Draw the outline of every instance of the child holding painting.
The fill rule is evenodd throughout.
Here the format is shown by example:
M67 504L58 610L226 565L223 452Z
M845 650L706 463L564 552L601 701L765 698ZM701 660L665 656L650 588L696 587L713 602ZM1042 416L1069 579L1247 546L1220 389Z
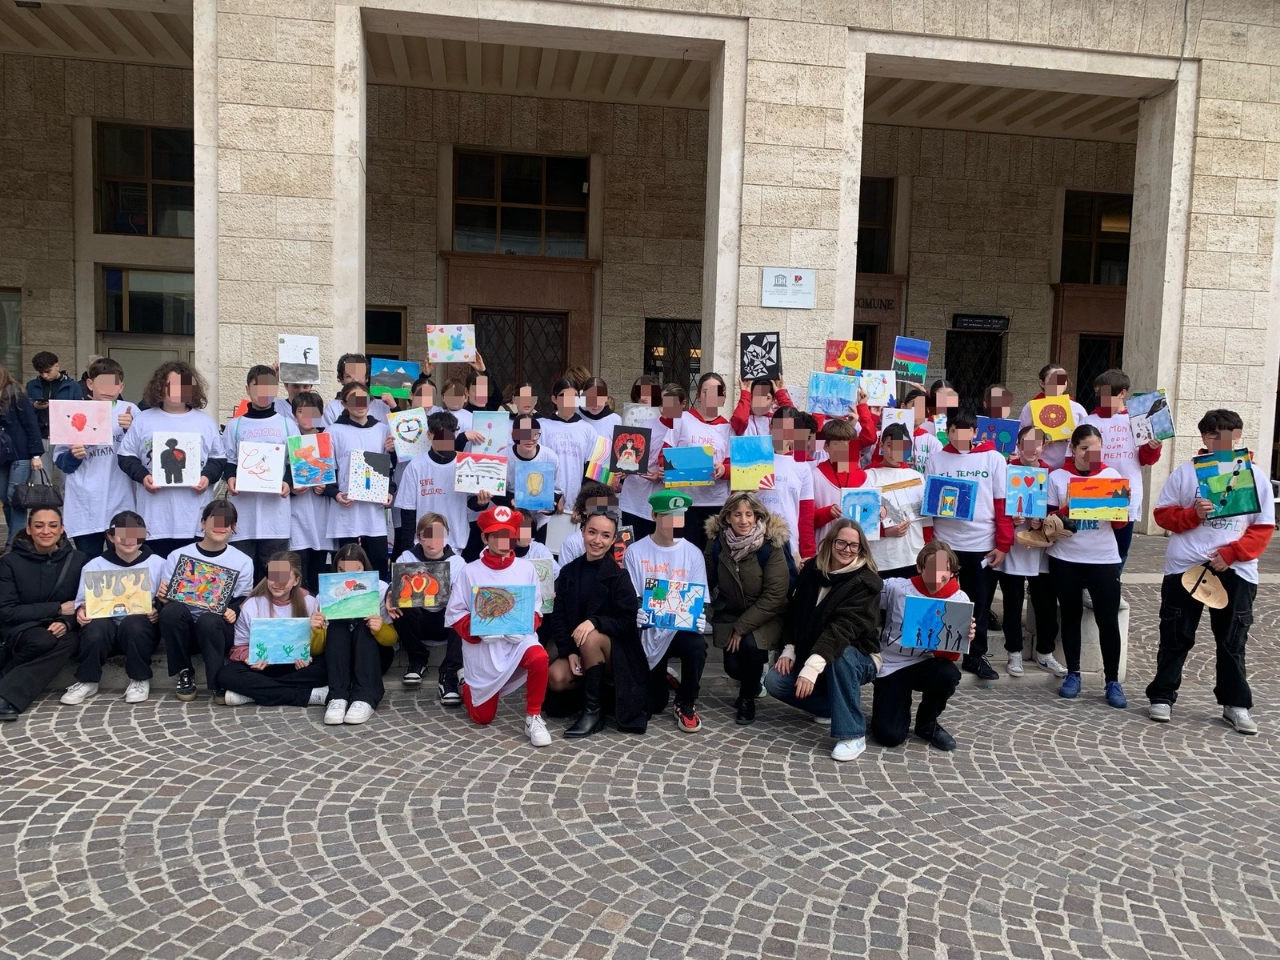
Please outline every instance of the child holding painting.
M1068 392L1068 376L1064 367L1056 363L1051 363L1044 366L1039 373L1040 392L1032 399L1037 400L1053 397L1060 397L1071 409L1075 425L1081 425L1088 414L1081 405L1071 398ZM1054 440L1047 443L1041 457L1054 469L1062 467L1068 455L1069 440ZM1022 409L1020 416L1020 426L1024 427L1033 424L1031 400Z
M324 721L326 725L358 725L367 722L376 710L384 694L383 676L393 662L398 633L386 614L386 582L378 581L379 613L366 618L325 619L326 634L324 647L329 683ZM349 543L339 548L334 556L334 573L366 572L377 569L359 544Z
M430 512L444 517L448 543L454 552L461 555L466 547L474 513L468 509L468 494L454 490L458 456L455 441L457 417L448 411L437 411L427 418L427 428L430 435L430 448L426 453L415 456L405 470L395 495L395 506L401 510L401 542L416 542L418 527L423 516Z
M329 511L333 508L333 501L324 495L325 486L301 487L290 470L291 483L289 549L300 557L303 586L313 594L318 593L318 577L328 554L333 548L333 542L327 533ZM310 436L324 432L322 421L323 403L320 396L312 391L298 394L292 399L291 405L300 436Z
M389 455L392 472L395 465L394 443L387 423L372 416L368 388L362 383L352 380L343 387L340 396L344 411L331 424L328 431L332 439L337 471L337 482L325 488L325 494L335 501L330 506L326 533L339 547L356 542L361 546L382 578L386 577L388 569L388 536L385 508L392 504L396 488L391 477L387 481L388 492L382 504L352 498L351 453L358 452Z
M774 482L770 488L761 490L756 494L762 505L782 520L788 530L790 551L795 558L810 559L815 553L814 465L796 461L793 455L796 439L799 411L792 407L781 407L773 415L770 431L774 452Z
M812 521L814 542L820 542L824 538L834 522L842 516L842 496L844 491L868 485L868 474L860 467L859 429L855 420L837 419L825 422L819 431L828 459L807 464L811 474L813 513Z
M869 542L870 551L882 578L909 578L917 572L917 558L925 543L925 519L922 514L924 481L911 465L911 443L905 423L891 423L884 431L874 465L867 471L866 485L881 489L884 506L880 539Z

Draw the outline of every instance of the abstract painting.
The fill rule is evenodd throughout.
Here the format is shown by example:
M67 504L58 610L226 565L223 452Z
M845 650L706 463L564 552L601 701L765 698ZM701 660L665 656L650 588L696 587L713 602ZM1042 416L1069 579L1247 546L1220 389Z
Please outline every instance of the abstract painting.
M1152 441L1162 441L1173 438L1176 433L1166 395L1165 390L1161 389L1150 393L1137 394L1127 398L1126 405L1134 440L1135 446L1141 446Z
M180 486L193 487L199 482L203 465L201 460L202 439L200 434L157 431L152 434L152 465L151 472L153 483L157 486Z
M319 337L280 334L278 338L278 371L280 382L287 383L316 385L320 380L319 355Z
M979 487L978 481L969 479L947 477L936 475L926 475L922 514L937 518L973 521Z
M612 556L615 562L621 567L623 563L626 550L630 544L634 542L634 528L629 525L623 525L618 528L615 541L612 547Z
M1193 457L1199 488L1199 495L1211 503L1214 509L1209 518L1242 516L1260 512L1259 496L1251 463L1251 456L1247 448L1233 451L1212 452Z
M544 616L550 613L554 607L555 593L555 562L548 558L535 558L531 560L537 574L539 590L541 601L539 612Z
M556 463L547 461L524 461L516 457L513 462L514 504L517 508L535 511L552 511L555 505L555 494L554 487L557 467Z
M420 363L409 361L380 358L370 358L371 369L370 374L370 389L372 394L379 396L388 393L393 397L407 399L410 395L413 383L419 378L421 370Z
M448 325L427 325L428 357L431 363L470 363L476 359L475 326L470 324L452 324Z
M603 483L610 483L612 479L612 474L609 468L611 445L609 441L602 436L597 436L587 459L584 475L592 480Z
M863 345L861 341L850 340L828 339L826 343L824 372L851 375L862 368Z
M775 482L774 450L772 436L730 436L730 490L751 492L773 489Z
M880 489L874 486L843 490L841 496L841 515L858 523L868 541L880 540L882 508L882 495Z
M109 445L113 443L113 432L112 403L108 401L83 401L49 400L49 413L50 442L55 445L82 446Z
M1076 426L1070 399L1065 397L1045 397L1029 401L1032 423L1044 430L1050 441L1069 440Z
M366 502L384 505L390 493L389 488L392 471L390 454L384 453L356 450L350 452L347 495L352 501Z
M165 599L219 614L224 613L231 598L239 576L238 571L181 553L169 581Z
M469 449L476 453L505 456L509 453L512 431L510 413L504 412L476 411L473 415L471 430L482 435L485 439L479 443L473 441Z
M362 619L380 615L379 577L376 571L358 571L354 572L319 573L319 590L317 598L321 609L327 619Z
M238 493L267 493L279 496L284 480L286 449L284 445L265 443L257 441L240 441L238 445L236 473L236 489Z
M902 336L898 336L895 340L892 362L894 372L898 377L911 383L923 385L926 377L931 345L929 341Z
M641 609L645 614L648 627L665 630L694 630L703 610L706 591L706 585L656 578L645 578Z
M336 464L330 435L326 433L318 433L309 435L287 437L287 445L291 470L295 487L316 487L336 483Z
M1069 515L1072 520L1128 521L1131 494L1129 481L1124 478L1080 477L1070 479L1068 486L1068 501Z
M432 610L443 610L447 604L451 587L451 569L448 561L437 561L392 563L388 605L403 609L416 608Z
M810 374L806 408L808 412L821 414L832 417L847 417L856 403L859 383L858 378L839 374L815 372Z
M534 633L535 614L539 608L537 584L502 584L498 585L478 585L472 587L470 631L473 636L524 636Z
M610 451L609 470L623 474L644 474L649 472L651 429L643 427L628 427L621 425L614 428Z
M1009 465L1006 469L1005 511L1010 516L1044 519L1047 515L1046 487L1049 472L1046 468Z
M454 491L475 494L485 490L494 496L506 496L507 457L466 452L457 456L454 480Z
M973 618L973 604L960 601L908 596L905 601L900 641L901 647L965 654L969 649L969 633Z
M896 391L896 374L891 370L862 370L857 373L857 384L866 394L866 404L871 407L883 407L889 404L895 395Z
M427 412L421 407L390 413L388 426L392 435L398 460L408 461L430 449L430 438L427 427Z
M262 663L271 664L294 664L298 662L310 663L311 658L311 645L310 641L311 627L309 618L256 618L250 623L248 662L252 664Z
M740 377L746 380L767 379L771 381L779 379L781 375L780 336L779 332L754 332L740 334Z
M84 571L82 576L86 615L91 619L104 619L151 613L153 608L154 590L149 571L142 569Z
M665 487L688 486L704 486L713 484L714 462L714 455L712 446L702 445L687 447L669 447L664 449L662 453L665 464L664 483Z
M630 427L638 427L643 426L660 415L660 408L638 403L625 403L622 419L623 425Z

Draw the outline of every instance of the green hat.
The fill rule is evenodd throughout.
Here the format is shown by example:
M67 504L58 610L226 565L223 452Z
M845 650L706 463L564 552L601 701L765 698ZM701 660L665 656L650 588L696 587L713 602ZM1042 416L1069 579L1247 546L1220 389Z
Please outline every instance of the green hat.
M692 498L687 494L673 490L662 490L650 496L648 502L652 508L654 515L663 515L683 513L692 505Z

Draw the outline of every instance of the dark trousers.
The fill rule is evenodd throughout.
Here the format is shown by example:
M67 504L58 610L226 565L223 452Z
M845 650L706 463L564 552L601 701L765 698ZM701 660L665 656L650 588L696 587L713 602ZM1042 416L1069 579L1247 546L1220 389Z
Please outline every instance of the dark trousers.
M767 653L759 650L755 642L754 634L748 634L741 638L737 651L724 650L724 668L727 675L738 682L740 686L740 696L747 699L754 699L758 697L763 671L768 659Z
M656 525L652 518L644 517L623 511L622 516L622 525L633 527L633 543L645 537L650 535L654 532Z
M1228 595L1228 605L1222 609L1209 609L1211 631L1214 636L1216 651L1214 696L1221 706L1253 708L1253 699L1247 679L1245 658L1249 627L1253 622L1252 609L1258 586L1239 577L1233 569L1216 574ZM1184 663L1193 646L1204 605L1190 596L1181 585L1181 574L1171 574L1162 581L1160 616L1160 635L1155 676L1145 691L1149 701L1173 704L1177 699Z
M326 637L325 658L328 668L329 702L342 699L348 702L363 701L376 708L384 694L382 656L379 645L364 620L360 619L329 620Z
M870 729L871 737L885 747L896 747L906 740L910 728L913 692L921 692L921 700L916 712L915 730L925 736L932 734L936 722L959 684L960 672L953 661L938 657L928 657L874 680L874 698Z
M322 656L313 659L307 666L299 669L289 664L269 665L261 670L253 670L246 662L234 661L223 664L217 675L217 687L241 694L264 706L307 706L313 689L324 687L327 681L326 659Z
M115 619L94 619L80 631L79 646L80 663L75 674L77 682L98 683L101 679L103 667L111 656L124 654L126 662L126 672L130 680L150 680L153 675L150 661L160 641L160 627L145 615L137 614Z
M234 627L221 615L189 608L181 603L174 602L164 605L159 616L159 631L165 646L169 675L174 676L185 670L193 670L192 649L198 649L204 661L207 688L214 692L217 674L232 646L234 639Z
M75 548L91 559L102 555L106 542L106 530L97 532L78 535L74 539Z
M262 580L267 575L268 561L275 555L289 550L287 538L283 539L265 539L260 538L235 541L233 545L247 555L253 561L254 579L255 584Z
M322 572L326 572L326 559L329 551L309 548L294 551L299 555L302 567L302 585L314 596L318 594L318 575Z
M666 670L668 663L673 657L681 662L681 677L675 697L676 704L689 709L695 705L700 691L700 682L707 656L707 645L704 637L697 633L681 631L676 633L667 650L656 666L651 669L649 677L650 715L655 715L665 710L670 694Z
M21 711L26 709L49 685L72 656L78 641L77 631L69 630L60 637L56 637L44 627L32 627L5 641L0 649L0 696Z
M1120 558L1120 570L1122 573L1127 561L1127 557L1131 547L1134 531L1135 521L1131 521L1119 528L1115 528L1114 532Z
M1082 592L1087 588L1092 599L1094 617L1098 627L1105 681L1117 681L1121 651L1121 642L1118 618L1121 593L1119 564L1082 564L1059 560L1049 557L1050 571L1061 612L1061 637L1068 672L1080 672L1081 626L1084 609Z
M975 552L955 551L961 564L958 576L961 587L974 606L973 617L975 621L975 635L970 646L970 656L978 658L986 657L988 650L988 634L987 619L994 587L994 574L989 567L981 566L987 552Z
M719 514L721 507L690 507L686 512L682 535L685 540L693 544L701 551L705 551L707 544L705 527L707 520Z
M997 577L1003 594L1005 650L1012 653L1021 653L1024 648L1021 613L1025 596L1029 592L1034 611L1036 627L1036 653L1040 655L1052 654L1055 649L1058 630L1057 602L1052 578L1048 573L1032 577L1025 577L997 572Z
M337 538L335 542L337 548L356 542L367 554L371 564L371 569L376 570L383 581L388 580L390 563L388 554L389 542L387 536L366 536L347 538Z
M195 536L185 538L148 538L146 542L154 555L165 557L180 549L196 542Z
M442 681L447 675L456 678L462 667L462 640L454 630L444 626L443 612L433 613L421 608L402 609L400 616L395 622L398 635L411 667L424 668L429 660L431 646L445 645L445 656L439 667L439 677Z

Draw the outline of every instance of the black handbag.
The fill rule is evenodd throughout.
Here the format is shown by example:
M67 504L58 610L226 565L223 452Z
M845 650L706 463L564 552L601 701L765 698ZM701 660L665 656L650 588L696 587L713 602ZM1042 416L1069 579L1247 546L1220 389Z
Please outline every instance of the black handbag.
M45 471L42 469L31 475L26 483L15 487L12 498L14 507L21 510L29 511L51 507L61 508L63 504L63 496L59 489L51 484Z

